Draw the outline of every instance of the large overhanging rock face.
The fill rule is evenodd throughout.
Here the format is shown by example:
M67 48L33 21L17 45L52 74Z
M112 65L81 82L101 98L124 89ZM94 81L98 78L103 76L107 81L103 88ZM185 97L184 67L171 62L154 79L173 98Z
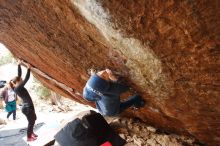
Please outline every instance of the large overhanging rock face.
M171 0L167 1L143 0L69 0L16 0L0 0L0 41L7 46L16 57L21 58L35 66L33 73L47 86L65 96L82 103L86 104L90 104L81 98L82 90L89 76L86 71L90 68L100 69L109 68L116 71L126 78L127 83L146 99L147 105L143 109L136 111L129 110L123 115L133 116L137 116L149 123L164 129L194 136L201 141L209 145L216 145L220 143L220 69L219 27L220 23L219 6L219 0L186 1L175 1Z

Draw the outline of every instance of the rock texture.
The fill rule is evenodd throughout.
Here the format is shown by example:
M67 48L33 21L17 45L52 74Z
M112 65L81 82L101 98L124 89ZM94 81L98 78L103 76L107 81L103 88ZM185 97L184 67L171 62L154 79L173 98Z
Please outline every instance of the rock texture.
M127 83L147 100L147 105L142 109L137 111L129 110L123 115L133 117L137 116L147 122L163 129L193 136L208 145L216 145L220 143L220 66L219 30L220 21L219 0L210 0L192 1L188 0L180 1L169 0L165 1L153 0L107 0L103 1L99 0L48 0L36 1L20 0L16 1L10 0L0 0L0 42L6 45L17 58L21 58L35 66L34 74L47 86L65 96L85 104L90 104L81 98L82 89L88 78L87 70L92 67L98 69L109 68L115 71L126 79Z
M148 125L147 125L139 120L130 119L126 118L118 118L120 119L115 119L109 122L111 126L121 137L127 141L128 142L124 145L127 146L198 146L201 144L197 143L194 139L192 139L185 137L172 134L170 135L165 133L161 133L156 129L155 128Z

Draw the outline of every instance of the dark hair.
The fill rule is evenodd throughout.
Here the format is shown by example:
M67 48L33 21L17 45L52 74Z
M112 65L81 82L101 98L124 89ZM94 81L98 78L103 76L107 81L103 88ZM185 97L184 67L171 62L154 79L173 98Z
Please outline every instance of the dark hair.
M15 88L14 87L12 83L12 80L10 80L9 84L11 88Z
M21 78L17 76L11 80L15 85L16 83L17 82L21 80Z

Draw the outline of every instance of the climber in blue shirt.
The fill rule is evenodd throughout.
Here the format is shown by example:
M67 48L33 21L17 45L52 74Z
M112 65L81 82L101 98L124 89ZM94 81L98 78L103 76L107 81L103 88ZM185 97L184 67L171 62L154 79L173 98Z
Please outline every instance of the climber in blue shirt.
M144 101L139 95L135 95L130 97L125 101L120 101L120 95L125 92L129 90L128 86L122 84L118 82L118 78L113 74L111 70L107 69L95 73L95 70L91 70L91 76L89 80L87 82L83 90L83 96L86 100L95 102L97 108L102 115L109 116L114 116L121 113L122 112L126 109L132 106L136 107L137 108L143 107L145 102Z

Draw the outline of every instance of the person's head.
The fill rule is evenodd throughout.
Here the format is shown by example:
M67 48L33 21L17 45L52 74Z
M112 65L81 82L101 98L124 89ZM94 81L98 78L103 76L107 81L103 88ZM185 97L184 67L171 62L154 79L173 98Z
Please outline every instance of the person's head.
M13 80L10 80L7 85L7 88L12 89L14 88L12 81Z
M22 82L22 78L17 76L10 81L11 85L12 83L12 87L16 87L17 86Z

